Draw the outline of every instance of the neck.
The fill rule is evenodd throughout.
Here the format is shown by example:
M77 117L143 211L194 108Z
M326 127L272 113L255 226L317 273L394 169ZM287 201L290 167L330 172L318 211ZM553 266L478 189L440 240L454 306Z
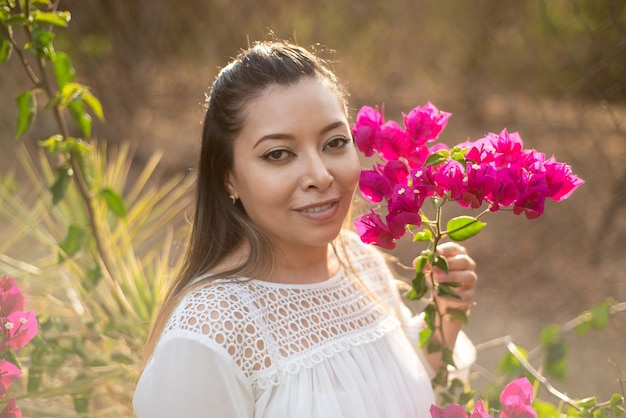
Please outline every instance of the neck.
M330 244L325 246L313 248L309 247L305 250L301 251L292 248L288 250L278 249L274 252L274 262L272 268L266 276L260 279L269 281L283 283L304 284L320 282L329 279L337 273L339 267L339 263L333 252Z

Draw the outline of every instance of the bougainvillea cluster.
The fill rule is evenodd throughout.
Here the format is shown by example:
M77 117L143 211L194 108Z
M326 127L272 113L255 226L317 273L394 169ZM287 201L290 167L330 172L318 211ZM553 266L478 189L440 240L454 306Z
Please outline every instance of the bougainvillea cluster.
M24 297L13 278L3 276L0 282L0 331L1 335L0 346L0 353L4 354L10 350L18 350L30 342L38 332L38 323L34 311L24 311L25 302ZM0 361L0 397L5 397L8 389L14 380L21 376L22 372L20 368L3 357ZM22 413L16 405L15 398L11 398L6 404L4 408L0 413L0 418L22 418Z
M511 382L505 387L500 396L500 402L502 407L498 418L537 418L537 413L532 407L532 403L534 395L532 386L527 378L521 378ZM432 418L467 418L468 416L464 408L456 403L442 408L435 405L431 405L430 412ZM493 418L485 409L485 405L482 401L478 401L470 418Z
M383 162L374 164L373 169L361 171L359 185L361 193L370 203L385 203L386 213L380 214L378 209L373 209L356 222L357 231L364 242L390 249L395 247L395 241L405 234L408 226L420 226L422 221L421 208L428 197L444 198L465 207L475 209L486 205L491 212L507 208L517 215L524 214L529 220L543 215L545 200L561 201L568 197L584 182L572 173L570 166L533 149L525 149L520 135L503 130L498 134L490 133L478 140L463 142L453 147L435 142L452 114L440 111L429 102L422 107L417 107L403 117L404 128L392 120L384 122L383 114L374 108L365 106L358 113L353 133L357 147L366 156L378 155Z

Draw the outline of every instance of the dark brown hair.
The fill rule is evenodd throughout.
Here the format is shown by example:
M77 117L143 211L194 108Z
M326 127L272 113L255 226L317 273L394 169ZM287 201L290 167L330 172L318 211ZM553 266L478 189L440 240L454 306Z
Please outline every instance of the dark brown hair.
M203 128L201 150L198 169L195 214L188 246L178 275L173 283L157 316L145 349L145 361L149 357L164 326L175 306L190 288L192 281L202 275L213 271L215 267L244 242L248 247L248 258L243 263L204 280L210 280L216 278L253 277L271 266L271 244L261 231L251 222L240 202L234 204L229 197L225 181L226 175L233 167L233 141L243 128L245 107L249 101L260 96L271 85L291 85L306 77L317 78L331 87L345 104L345 93L335 76L324 61L302 47L286 42L261 42L242 52L229 64L221 70L213 84L208 97L208 105Z

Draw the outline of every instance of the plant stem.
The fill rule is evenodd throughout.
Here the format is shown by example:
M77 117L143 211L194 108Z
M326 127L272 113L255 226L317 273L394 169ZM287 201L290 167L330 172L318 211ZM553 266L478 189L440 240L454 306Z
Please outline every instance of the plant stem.
M79 166L73 153L70 153L68 161L74 173L73 180L77 186L80 195L85 204L88 215L90 227L103 268L110 277L114 277L111 267L114 263L112 258L103 243L103 239L94 204L94 199L84 179L83 174ZM36 60L39 73L39 78L26 58L23 52L16 43L13 37L8 37L21 59L22 63L33 83L38 87L43 88L49 102L55 96L47 76L46 65L46 60L40 57ZM68 139L70 135L69 129L64 115L60 105L58 104L53 107L53 112L64 139ZM31 44L33 41L32 28L27 25L23 27ZM28 13L30 3L26 1L26 13ZM4 32L8 35L8 31L3 28Z

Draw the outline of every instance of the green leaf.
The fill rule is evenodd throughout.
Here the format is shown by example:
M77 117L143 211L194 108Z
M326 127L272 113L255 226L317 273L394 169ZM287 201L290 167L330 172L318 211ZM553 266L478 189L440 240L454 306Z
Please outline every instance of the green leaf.
M92 118L85 110L83 105L81 102L71 101L67 106L70 112L72 118L80 129L84 137L87 139L91 137Z
M422 272L427 263L428 259L428 257L424 254L419 255L415 260L415 271L418 272Z
M551 325L542 329L539 336L540 341L542 345L546 346L553 343L559 338L559 334L561 329L559 325Z
M9 26L13 25L14 26L22 26L27 24L28 22L24 13L18 13L8 17L3 23L4 25Z
M597 403L597 398L594 396L586 398L582 399L581 399L576 402L577 405L580 406L584 408L590 408L596 405Z
M0 63L2 63L6 62L10 58L12 51L12 47L11 43L7 40L1 37L0 38Z
M52 201L53 205L55 205L62 200L69 185L73 173L72 169L68 165L64 165L55 169L55 178L50 188L52 195Z
M82 99L86 105L90 107L94 114L99 120L103 121L104 119L103 109L100 101L88 90L84 92Z
M97 266L87 271L87 277L90 283L91 283L95 286L97 285L102 277L102 272L99 266Z
M415 298L410 300L418 300L422 298L426 293L428 289L426 282L426 275L422 272L416 272L415 278L412 281L412 289L414 293L411 297Z
M471 401L474 396L476 392L477 391L472 390L468 390L470 391L464 392L459 395L458 402L460 405L464 405Z
M537 400L533 400L532 406L539 418L550 418L563 416L559 413L559 409L555 405L545 401Z
M56 154L63 151L64 142L62 134L55 134L44 140L41 141L37 144L43 148L50 154Z
M545 363L546 371L553 376L560 379L565 379L567 376L567 371L566 358L569 348L565 341L559 340L553 342L546 347L546 354Z
M72 224L70 226L67 234L63 241L59 245L61 249L62 249L66 256L70 257L80 251L85 240L86 234L84 228L78 225Z
M429 156L424 164L424 167L433 166L440 164L446 161L450 158L450 152L447 150L440 150L430 155Z
M448 272L448 263L445 257L441 256L436 256L433 262L433 267L434 267L442 271L447 274Z
M414 234L413 238L413 242L416 242L421 241L419 242L430 241L432 238L432 232L428 229L426 228Z
M82 177L88 189L91 191L93 187L94 183L94 179L91 171L91 167L87 158L85 156L92 150L83 141L79 141L76 146L73 150L73 157L76 161L80 170Z
M32 33L32 37L33 41L25 46L26 49L35 53L38 57L48 59L54 55L54 51L52 42L55 36L53 33L39 26L38 26L33 29Z
M507 375L517 375L524 369L522 365L518 359L511 353L507 352L501 359L497 367L498 372ZM516 347L522 355L524 359L528 359L528 355L526 350L522 347Z
M480 232L486 225L486 223L480 221L473 217L467 216L459 216L448 221L447 226L447 233L450 238L455 241L462 241L472 237Z
M623 404L624 402L624 398L622 395L618 394L613 394L609 402L609 406L612 407Z
M21 136L31 127L37 112L37 105L35 91L26 91L16 97L18 109L16 136L17 139Z
M67 27L70 21L71 17L70 12L66 11L45 12L36 10L32 14L33 22L44 25L50 25L60 27Z
M425 328L419 331L419 347L421 348L427 346L431 340L433 334L433 330L429 328Z
M423 312L424 314L424 319L429 328L433 329L434 331L435 327L436 309L434 305L432 304L428 304L425 308Z
M59 53L55 53L52 60L55 75L59 89L63 89L63 87L69 83L74 82L75 71L67 54L61 52Z
M450 283L438 283L437 286L437 295L443 297L451 297L460 300L461 298L459 294L451 288Z
M442 350L442 358L445 364L451 365L455 367L456 367L453 356L453 351L451 348L447 347L443 347Z
M455 319L464 324L468 324L468 316L466 312L464 311L459 310L455 309L449 309L446 313L446 315L450 315L451 316Z
M591 312L592 316L591 325L592 323L593 328L597 330L601 330L605 328L608 324L610 316L610 304L605 302L592 308Z
M100 191L99 196L104 199L108 207L114 214L120 218L125 218L126 214L126 208L123 200L121 196L113 190L109 188L105 188Z

